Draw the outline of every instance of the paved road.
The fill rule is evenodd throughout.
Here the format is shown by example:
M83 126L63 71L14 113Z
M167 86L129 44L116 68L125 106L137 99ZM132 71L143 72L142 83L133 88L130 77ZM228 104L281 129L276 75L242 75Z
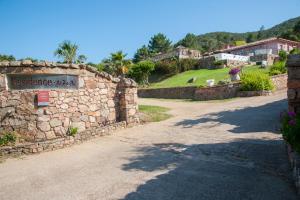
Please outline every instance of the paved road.
M274 96L239 99L229 101L201 102L190 102L143 99L140 100L142 104L152 104L166 106L172 108L173 118L159 123L153 123L120 131L111 136L107 136L89 141L83 144L60 150L8 160L0 165L0 199L8 200L26 199L30 200L63 199L91 199L162 200L192 199L203 200L241 200L245 199L282 200L296 199L295 191L292 184L284 146L280 135L276 133L278 129L277 124L279 112L286 108L285 93L281 92Z

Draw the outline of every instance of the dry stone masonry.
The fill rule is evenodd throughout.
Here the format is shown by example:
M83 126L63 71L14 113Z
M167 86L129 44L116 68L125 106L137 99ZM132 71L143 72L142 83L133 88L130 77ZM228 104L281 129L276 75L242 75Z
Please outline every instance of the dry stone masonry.
M288 85L287 83L288 89L287 93L288 99L288 109L293 112L300 113L300 55L289 55L288 58L287 62L288 72ZM287 150L289 159L293 171L293 175L294 181L299 195L300 193L300 157L298 153L294 151L293 150L289 144L287 142Z
M7 131L12 131L18 133L26 142L45 142L50 140L71 141L80 140L81 136L85 138L94 135L100 135L104 132L109 132L117 127L124 127L138 123L137 110L137 85L133 80L124 78L116 78L104 72L98 72L95 68L82 64L64 64L49 62L33 62L27 61L0 62L0 134ZM48 105L42 107L38 106L38 96L39 91L46 91L49 95L49 101ZM68 131L71 127L78 128L78 135L71 139L68 135Z
M288 71L288 91L289 109L290 111L294 111L295 112L300 113L300 55L289 55L287 63Z
M162 88L154 88L138 89L138 96L144 98L157 98L178 99L190 99L202 101L207 100L211 100L224 99L238 97L264 96L273 94L269 91L250 91L244 92L240 91L240 82L236 82L223 85L218 85L210 87L198 87L194 86L184 87ZM286 89L287 83L287 74L282 74L280 75L272 76L271 79L274 85L276 90Z

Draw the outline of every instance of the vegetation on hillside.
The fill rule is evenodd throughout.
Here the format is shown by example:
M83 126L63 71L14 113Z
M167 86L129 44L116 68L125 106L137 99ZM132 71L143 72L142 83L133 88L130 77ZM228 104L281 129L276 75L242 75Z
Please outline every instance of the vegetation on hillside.
M287 39L291 39L296 41L300 41L299 32L300 34L300 16L286 21L275 26L269 29L265 29L263 25L258 31L242 33L220 32L213 32L200 35L197 36L193 34L189 33L181 40L175 44L175 47L181 45L189 48L201 50L203 52L208 52L222 48L225 45L235 45L237 41L246 41L247 43L271 37L282 37Z
M228 68L222 68L224 69L219 69L211 70L207 69L191 70L180 73L170 77L158 82L154 82L150 84L150 88L160 88L175 87L196 86L206 86L206 80L210 79L214 79L216 84L220 81L223 82L228 82L230 79L229 74L228 74L230 69ZM264 74L268 74L269 73L269 69L264 69L259 66L247 66L242 69L242 73L251 72L259 72ZM195 78L195 81L191 83L187 83L191 78Z

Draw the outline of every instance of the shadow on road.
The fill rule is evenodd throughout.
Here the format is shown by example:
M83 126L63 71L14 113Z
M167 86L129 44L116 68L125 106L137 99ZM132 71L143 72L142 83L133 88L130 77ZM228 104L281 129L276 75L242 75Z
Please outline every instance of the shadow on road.
M192 128L196 126L205 126L205 124L212 123L219 125L224 124L234 125L235 127L228 131L235 133L240 133L263 132L277 132L278 126L279 115L282 110L286 109L287 105L287 100L280 100L260 106L256 107L248 107L240 109L219 112L201 116L197 119L186 119L177 123L176 122L176 126L181 126L185 128Z
M188 200L192 199L203 200L222 200L258 199L287 200L292 199L296 199L296 195L289 177L290 173L284 146L281 140L238 140L228 143L187 145L175 143L166 143L140 148L136 150L140 156L130 159L128 163L123 166L123 170L130 171L138 171L157 172L159 175L137 187L137 190L126 195L125 200L142 200L149 199L174 200L181 199Z

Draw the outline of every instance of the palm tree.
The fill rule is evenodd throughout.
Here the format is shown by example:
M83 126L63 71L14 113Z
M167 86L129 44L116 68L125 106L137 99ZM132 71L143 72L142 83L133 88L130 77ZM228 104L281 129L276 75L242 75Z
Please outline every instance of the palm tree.
M60 58L63 58L65 63L71 64L76 62L76 56L78 48L79 47L75 44L72 44L71 41L66 40L61 43L60 43L58 48L54 53L54 55Z
M118 51L114 53L111 53L111 56L109 60L110 60L111 64L113 67L116 75L122 75L122 76L127 72L130 65L131 65L131 61L124 58L128 55L126 53L125 55L122 51Z

